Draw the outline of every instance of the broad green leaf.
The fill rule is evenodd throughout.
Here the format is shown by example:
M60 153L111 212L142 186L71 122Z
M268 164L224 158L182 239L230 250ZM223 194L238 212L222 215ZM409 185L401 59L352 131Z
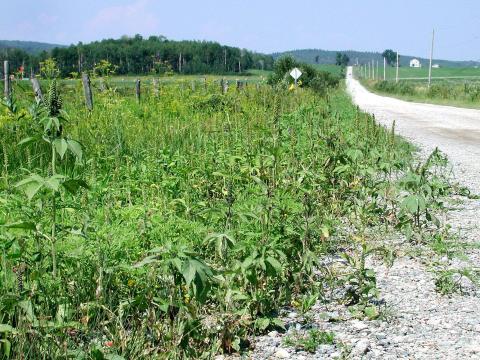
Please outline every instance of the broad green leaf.
M62 160L68 148L68 144L66 140L62 138L58 138L60 139L56 139L53 141L53 145L56 151L59 155Z
M56 174L45 180L45 186L55 192L59 191L60 186L63 181L64 181L65 177L65 176L58 174Z
M78 142L74 140L68 139L70 140L67 140L68 147L76 157L78 161L82 161L83 154L82 145Z
M375 278L375 274L376 275L374 270L370 269L367 269L365 272L365 274L366 276L371 278Z
M14 222L16 223L5 224L4 227L14 229L15 229L36 230L36 226L35 223L29 222Z
M52 122L55 126L55 128L58 132L60 129L60 121L57 117L53 117L52 120Z
M268 318L257 318L255 321L255 327L261 331L263 331L267 329L270 324L270 319Z
M270 256L269 255L266 259L266 262L270 264L275 271L276 274L280 274L282 271L282 266L279 261L274 258Z
M0 333L9 333L14 332L15 329L10 325L6 324L0 324Z
M34 137L33 137L30 137L26 138L22 140L17 144L18 146L25 145L29 144L36 141L37 140L39 139Z
M158 262L158 258L157 255L153 255L145 258L139 262L133 265L134 268L137 268L142 267L149 264Z
M402 202L402 207L412 214L414 214L418 212L419 210L419 197L415 195L408 195Z
M254 258L251 256L248 257L243 261L241 266L243 270L247 270L250 267L253 262Z
M17 184L14 186L22 189L30 200L34 197L37 192L45 185L45 179L37 174L34 174L29 177L17 183Z
M274 319L270 322L277 327L282 328L280 329L286 330L285 323L281 319L277 318Z
M196 267L196 263L192 260L188 259L190 260L185 261L182 271L182 276L184 277L187 287L190 285L193 280L195 276L197 271Z
M34 313L34 311L32 303L30 300L25 300L18 303L19 307L24 310L25 315L28 321L34 325L34 326L38 326L38 321Z
M80 187L87 189L89 189L89 187L87 183L83 180L80 180L71 179L64 181L62 184L68 192L72 193L73 194L77 192Z
M365 315L371 320L378 318L379 314L377 307L373 306L366 306L364 310Z

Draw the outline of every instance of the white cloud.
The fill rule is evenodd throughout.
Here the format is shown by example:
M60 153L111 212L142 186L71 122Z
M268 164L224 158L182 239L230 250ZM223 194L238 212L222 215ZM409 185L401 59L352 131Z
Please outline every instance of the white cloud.
M58 16L52 15L45 13L40 13L37 18L37 20L40 26L46 26L55 24L59 18Z
M118 37L123 34L133 35L137 33L146 34L155 34L158 27L158 21L149 8L151 5L151 0L138 0L129 4L112 6L101 9L91 20L87 22L85 31L88 38L97 40L101 37Z

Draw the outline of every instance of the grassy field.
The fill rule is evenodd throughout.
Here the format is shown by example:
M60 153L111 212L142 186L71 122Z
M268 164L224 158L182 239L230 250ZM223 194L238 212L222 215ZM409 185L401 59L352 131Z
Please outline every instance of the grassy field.
M338 76L343 75L341 66L333 65L329 65L324 64L320 65L314 65L315 68L322 71L325 71Z
M387 81L383 82L383 68L380 69L380 76L382 81L376 81L362 78L356 68L356 77L361 79L361 82L370 90L383 95L393 96L403 100L409 101L431 103L442 105L448 105L471 108L480 108L480 69L470 68L446 68L432 69L432 85L429 89L427 85L428 72L428 68L400 68L399 75L400 81L397 85L395 82L395 68L389 67L387 70Z
M453 78L457 77L459 78L463 77L470 78L478 78L480 81L480 68L439 68L437 69L432 69L432 77L436 82L435 78ZM423 66L425 67L419 68L401 67L399 70L399 78L404 79L428 78L428 66ZM395 80L396 76L396 67L387 67L386 72L386 76L387 80ZM379 71L379 76L383 81L383 64L380 64Z
M375 252L390 254L388 250L368 244L374 226L377 234L400 228L410 238L428 230L438 194L447 188L428 170L435 157L421 167L412 166L412 147L353 106L343 89L330 89L324 97L303 88L293 91L261 85L221 94L217 82L193 89L177 81L162 86L157 96L146 86L140 103L131 92L120 92L114 89L94 93L95 107L92 113L85 109L80 82L56 85L52 81L44 104L34 105L30 89L14 86L15 101L6 102L0 114L0 288L0 352L3 358L154 359L210 359L214 354L248 350L252 336L284 328L277 316L280 309L288 305L305 313L317 301L343 301L356 317L380 318L374 272L365 267L365 258ZM341 270L324 266L323 258L339 254L347 261ZM330 296L342 292L346 285L350 289L341 300Z
M407 81L403 80L398 83L394 81L385 81L361 80L362 84L372 91L381 95L392 96L407 101L428 103L470 108L480 108L480 80L459 81L461 80L448 79L450 80L438 80L432 83L430 89L424 81L412 80Z

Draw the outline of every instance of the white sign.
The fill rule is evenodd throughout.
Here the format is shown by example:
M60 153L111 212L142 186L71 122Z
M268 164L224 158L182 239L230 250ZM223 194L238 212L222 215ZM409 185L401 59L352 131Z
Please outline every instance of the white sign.
M290 73L290 74L295 81L299 79L302 74L302 73L298 68L294 68Z

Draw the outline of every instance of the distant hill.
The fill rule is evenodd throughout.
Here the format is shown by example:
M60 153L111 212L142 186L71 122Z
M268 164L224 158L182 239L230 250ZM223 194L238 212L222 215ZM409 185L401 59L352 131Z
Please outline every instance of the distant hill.
M29 41L5 40L0 40L0 51L3 49L10 49L14 48L23 50L29 54L35 55L40 53L44 50L48 52L57 47L65 47L65 45L52 44L46 43Z
M347 54L350 59L350 64L357 64L355 63L363 64L373 60L383 63L383 58L380 52L366 52L347 50L349 51L333 51L317 49L302 49L300 50L296 50L278 53L274 53L271 55L275 58L290 54L298 60L306 63L315 64L318 55L318 64L334 64L335 62L336 53L339 52ZM454 61L435 59L434 63L438 64L443 67L468 67L479 66L480 62L476 61ZM430 60L424 58L400 54L400 62L401 66L409 66L410 59L417 58L426 66Z

